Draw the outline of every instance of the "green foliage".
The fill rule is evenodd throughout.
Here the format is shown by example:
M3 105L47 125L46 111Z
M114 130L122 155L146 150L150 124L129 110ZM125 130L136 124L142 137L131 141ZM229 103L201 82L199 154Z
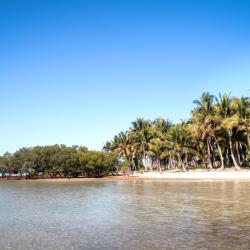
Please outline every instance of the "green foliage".
M147 120L140 118L133 122L127 132L121 132L115 136L113 140L105 144L104 149L115 153L127 161L127 168L131 164L133 156L137 157L139 162L143 162L145 169L157 169L181 168L185 170L191 167L203 166L211 168L216 167L234 166L237 169L248 164L250 151L250 99L247 97L232 97L228 94L220 95L217 97L205 91L199 99L192 102L197 106L192 110L190 119L186 122L182 122L175 124L161 118L158 118L153 121Z
M131 162L127 160L124 161L119 163L118 166L118 171L123 173L124 174L128 173L130 171L131 167Z
M80 165L82 170L85 174L86 176L91 177L101 177L106 176L115 172L116 171L117 161L117 156L114 154L109 153L105 152L93 151L86 151L88 152L83 152L79 154Z
M117 157L115 154L106 152L90 151L85 147L77 147L79 146L68 147L64 145L40 146L32 148L23 148L12 154L7 153L0 157L0 172L4 175L8 174L10 175L15 174L26 175L31 178L37 176L49 176L54 177L58 176L71 177L77 177L81 176L92 177L101 177L116 172L117 162Z
M219 98L206 92L204 92L199 99L194 101L195 107L192 111L190 119L186 122L182 121L176 124L172 124L169 120L158 118L153 121L140 118L133 122L127 132L121 132L111 141L106 143L103 148L103 152L95 151L90 151L85 147L74 146L70 147L63 145L39 146L32 148L22 148L13 154L7 153L0 157L0 173L4 174L16 174L34 176L46 175L53 177L57 176L74 177L82 176L95 177L100 177L120 171L125 173L133 169L141 169L142 164L147 172L148 168L155 169L162 171L162 169L180 168L185 171L189 168L194 168L198 166L213 168L232 166L238 169L242 166L249 166L250 152L250 99L247 97L231 97L230 94L219 95ZM118 164L118 158L124 158Z

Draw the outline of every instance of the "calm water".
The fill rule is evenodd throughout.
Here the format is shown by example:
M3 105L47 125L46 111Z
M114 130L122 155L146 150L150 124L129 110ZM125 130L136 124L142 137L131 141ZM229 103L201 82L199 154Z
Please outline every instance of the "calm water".
M108 181L104 181L73 183L53 183L30 181L0 181L0 249L108 249L250 249L250 183L244 182L185 182L149 181Z

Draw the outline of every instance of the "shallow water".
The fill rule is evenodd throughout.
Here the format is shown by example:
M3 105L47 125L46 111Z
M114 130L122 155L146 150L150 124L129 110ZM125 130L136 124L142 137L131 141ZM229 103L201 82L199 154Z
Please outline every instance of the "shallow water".
M18 181L0 181L0 249L109 249L250 249L250 182L209 181L191 182L182 181L138 180L100 180L102 181L68 183L60 182Z

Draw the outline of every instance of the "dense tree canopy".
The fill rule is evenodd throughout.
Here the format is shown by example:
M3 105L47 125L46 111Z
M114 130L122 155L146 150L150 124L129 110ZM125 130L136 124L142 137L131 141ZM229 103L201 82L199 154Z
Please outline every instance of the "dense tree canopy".
M153 121L147 120L140 118L133 122L131 127L128 131L119 133L113 140L105 144L104 150L108 152L114 152L126 161L130 161L133 167L133 160L136 156L140 163L137 168L143 167L146 169L168 169L179 168L185 171L190 168L199 167L203 167L211 169L216 168L222 169L233 166L238 170L243 166L249 166L250 156L250 99L245 97L231 97L230 94L219 95L219 98L206 92L197 100L193 101L195 106L188 121L182 121L177 124L173 124L167 120L159 118Z
M129 170L138 170L142 168L146 170L162 170L179 168L184 171L193 168L223 169L226 167L234 167L237 171L242 167L250 165L250 99L245 97L232 97L228 94L220 95L217 97L206 92L197 100L193 101L195 106L188 121L182 121L178 124L174 124L167 120L159 118L152 121L140 118L133 122L127 132L121 132L115 136L113 140L105 144L102 152L96 151L90 151L85 147L74 146L68 147L64 145L38 146L31 148L22 148L13 154L7 153L0 157L0 172L3 176L15 174L30 176L49 176L53 177L57 176L72 177L84 176L89 177L101 177L121 170L125 171Z
M117 156L111 153L94 151L89 151L87 148L78 146L68 147L64 145L53 145L51 146L39 146L31 148L23 148L17 151L13 154L5 153L0 159L0 172L4 175L10 175L14 174L25 175L30 177L41 176L46 176L57 177L55 176L74 177L82 176L91 177L100 177L108 175L116 171L117 162Z

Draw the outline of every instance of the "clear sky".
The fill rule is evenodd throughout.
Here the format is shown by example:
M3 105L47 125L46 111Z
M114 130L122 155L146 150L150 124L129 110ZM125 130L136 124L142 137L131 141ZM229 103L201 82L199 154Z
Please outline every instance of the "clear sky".
M190 1L186 0L140 0L80 0L44 0L40 1L14 0L0 0L0 153L7 151L13 152L20 147L60 143L70 145L76 144L85 145L91 149L101 149L104 143L122 130L126 130L137 117L151 118L162 117L177 122L181 118L187 118L193 106L192 101L206 91L216 94L220 92L231 91L233 95L249 95L250 79L250 1L233 0Z

